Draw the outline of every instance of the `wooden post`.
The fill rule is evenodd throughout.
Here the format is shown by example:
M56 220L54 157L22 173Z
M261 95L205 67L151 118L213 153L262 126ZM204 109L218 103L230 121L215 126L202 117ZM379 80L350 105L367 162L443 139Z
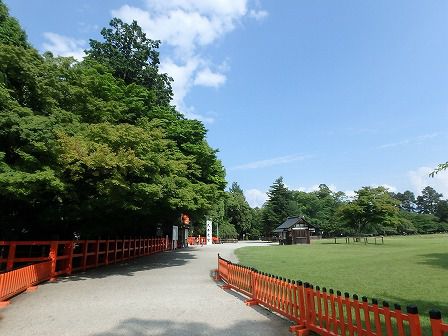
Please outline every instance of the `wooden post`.
M88 240L84 240L83 253L83 260L82 267L83 271L86 271L87 267L88 248L89 241Z
M98 267L99 259L99 251L100 245L99 240L96 240L95 251L95 267Z
M7 260L6 271L8 271L12 270L14 266L14 262L16 249L16 243L14 242L10 242L9 247L8 257Z
M51 263L51 268L50 275L53 280L56 278L56 273L57 259L58 241L51 241L49 256Z
M105 265L108 265L109 263L109 239L107 239L106 242L106 246L105 261Z
M64 255L67 256L66 263L66 267L65 272L67 275L71 275L72 271L73 255L74 246L74 242L72 241L70 242L65 244L64 249Z
M420 336L422 335L420 323L417 306L411 305L412 306L407 306L407 311L409 319L409 322L410 336Z
M441 312L437 310L430 310L429 313L431 325L432 333L433 336L443 336L444 332L442 326L442 321Z

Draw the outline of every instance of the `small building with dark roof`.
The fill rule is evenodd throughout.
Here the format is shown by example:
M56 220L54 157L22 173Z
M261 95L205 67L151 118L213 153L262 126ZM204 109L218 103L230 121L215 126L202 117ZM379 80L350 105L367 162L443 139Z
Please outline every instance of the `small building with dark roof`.
M293 217L289 217L279 226L272 232L278 235L279 239L279 243L282 245L301 244L310 244L311 236L318 234L318 228L314 226L309 223L301 216L297 216Z

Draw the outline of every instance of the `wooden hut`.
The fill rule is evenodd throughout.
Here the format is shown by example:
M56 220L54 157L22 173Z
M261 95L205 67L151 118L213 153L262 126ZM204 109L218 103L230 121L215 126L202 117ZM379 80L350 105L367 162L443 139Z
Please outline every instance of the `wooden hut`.
M279 243L282 245L303 244L310 244L311 236L318 234L318 228L312 225L306 221L303 217L299 216L289 217L279 226L272 232L278 235L279 239Z

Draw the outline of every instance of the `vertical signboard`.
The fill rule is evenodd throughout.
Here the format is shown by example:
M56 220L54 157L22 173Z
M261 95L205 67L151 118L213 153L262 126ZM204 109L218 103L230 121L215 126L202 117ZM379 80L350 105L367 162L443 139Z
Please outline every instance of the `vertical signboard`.
M211 245L212 243L212 222L211 220L207 220L206 223L206 245Z
M172 239L172 249L176 249L177 248L178 234L178 226L173 226Z

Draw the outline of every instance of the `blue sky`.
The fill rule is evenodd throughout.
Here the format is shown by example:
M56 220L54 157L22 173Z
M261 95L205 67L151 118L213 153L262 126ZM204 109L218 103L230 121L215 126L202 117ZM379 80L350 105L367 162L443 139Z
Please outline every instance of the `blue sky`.
M126 21L136 19L151 38L162 40L161 57L161 70L174 78L175 104L186 116L203 120L209 130L208 139L211 145L220 150L219 155L226 169L229 183L236 181L242 186L251 205L261 205L269 187L277 177L282 176L289 188L310 191L321 183L349 193L365 185L386 185L393 191L411 190L417 193L427 185L431 185L448 197L448 173L442 173L431 179L427 175L437 164L448 160L448 1L326 1L174 0L96 1L6 0L12 15L18 18L33 45L41 51L48 50L63 56L71 55L81 58L90 38L100 39L99 32L114 15Z

